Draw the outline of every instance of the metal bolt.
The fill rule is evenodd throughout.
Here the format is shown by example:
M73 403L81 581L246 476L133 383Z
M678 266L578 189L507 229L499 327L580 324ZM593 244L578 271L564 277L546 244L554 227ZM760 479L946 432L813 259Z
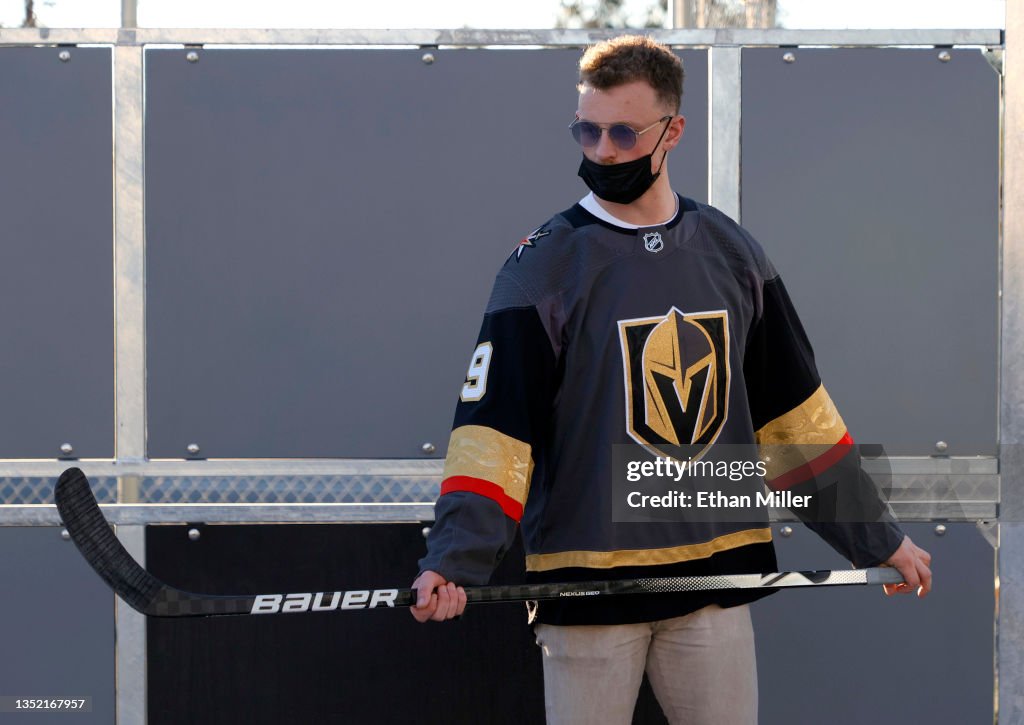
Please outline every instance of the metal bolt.
M436 448L434 444L430 442L425 442L421 447L421 451L426 454L431 454L435 452Z
M70 535L67 529L62 529L60 535L63 540L68 541L71 539Z
M788 537L792 536L793 532L793 528L787 525L781 528L781 533L783 537Z
M200 446L195 443L190 443L187 447L187 452L191 455L197 455L200 451Z
M195 51L189 51L186 55L186 60L190 63L197 63L199 59L199 54Z
M794 63L796 59L795 54L791 52L786 52L782 57L784 62L790 64Z
M422 62L425 64L430 65L435 62L435 56L431 53L425 53L422 57Z
M187 533L188 537L190 541L195 541L199 540L201 535L199 530L195 528L190 528Z
M421 532L423 537L426 538L428 537L431 530L431 527L428 526L423 528Z
M935 450L941 453L944 452L948 449L948 444L944 441L939 440L935 445Z
M60 61L65 63L70 61L71 57L70 51L66 50L62 50L58 53L58 57Z
M938 53L938 59L942 62L949 62L951 59L951 54L948 50L944 50Z
M947 531L946 525L940 524L935 527L935 534L938 536L944 536Z
M64 443L60 445L60 451L62 455L67 456L71 455L73 452L73 446L69 443Z

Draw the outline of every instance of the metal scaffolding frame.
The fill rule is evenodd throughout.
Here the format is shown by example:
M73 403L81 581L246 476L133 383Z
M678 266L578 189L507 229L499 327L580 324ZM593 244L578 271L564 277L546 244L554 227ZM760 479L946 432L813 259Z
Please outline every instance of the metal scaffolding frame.
M102 45L112 47L114 68L115 458L76 462L90 475L117 478L119 503L105 507L129 551L143 563L146 522L425 521L433 515L429 503L383 504L138 505L138 482L147 477L278 475L440 476L439 461L315 460L159 461L146 458L145 251L144 63L146 46L385 47L580 47L621 32L609 30L296 30L136 29L133 0L123 0L123 29L0 29L0 47ZM1003 71L1000 379L999 458L890 458L896 488L933 488L935 497L895 505L905 520L998 521L998 612L996 623L997 712L1005 722L1024 722L1024 494L1024 354L1024 204L1024 109L1020 88L1024 81L1024 59L999 30L887 30L677 29L650 32L658 40L673 46L709 48L710 143L709 201L738 219L740 208L740 127L741 49L756 46L879 47L975 47L1006 56ZM146 630L144 617L117 602L117 719L121 725L146 722ZM60 522L53 506L0 506L0 525L54 525ZM0 477L55 477L68 463L61 460L0 461ZM1007 3L1007 37L1024 32L1024 10L1019 3ZM966 499L955 491L958 481L967 481L976 498Z

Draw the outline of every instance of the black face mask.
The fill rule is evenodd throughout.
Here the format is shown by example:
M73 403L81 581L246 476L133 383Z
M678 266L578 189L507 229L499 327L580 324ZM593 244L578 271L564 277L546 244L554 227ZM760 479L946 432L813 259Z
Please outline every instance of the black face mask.
M584 155L578 173L590 190L601 199L614 203L627 204L633 202L645 193L659 177L667 155L666 151L656 174L651 172L652 153L629 162L607 165L602 165L590 160ZM655 146L656 150L668 127L667 123Z

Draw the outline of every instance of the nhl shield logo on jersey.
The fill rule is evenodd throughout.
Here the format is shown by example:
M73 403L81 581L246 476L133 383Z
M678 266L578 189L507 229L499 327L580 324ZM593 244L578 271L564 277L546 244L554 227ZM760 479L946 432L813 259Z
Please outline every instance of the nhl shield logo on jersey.
M725 310L694 313L684 313L673 307L665 316L619 321L620 341L623 356L627 431L632 438L656 455L673 456L672 447L701 445L700 455L715 441L726 420L730 380L728 314Z
M660 234L660 232L650 232L643 235L644 248L649 252L656 253L661 251L664 247L664 243Z

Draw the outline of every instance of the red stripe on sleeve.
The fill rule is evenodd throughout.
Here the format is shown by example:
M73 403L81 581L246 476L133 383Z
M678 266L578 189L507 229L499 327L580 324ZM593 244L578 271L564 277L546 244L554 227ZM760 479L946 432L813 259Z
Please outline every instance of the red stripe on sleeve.
M768 486L773 490L779 491L788 489L796 485L822 473L827 470L849 453L854 441L847 430L842 439L824 453L810 461L774 479L767 481Z
M456 491L468 491L496 501L506 515L518 523L521 519L523 514L523 505L507 495L501 487L489 481L469 476L452 476L442 481L441 495Z

